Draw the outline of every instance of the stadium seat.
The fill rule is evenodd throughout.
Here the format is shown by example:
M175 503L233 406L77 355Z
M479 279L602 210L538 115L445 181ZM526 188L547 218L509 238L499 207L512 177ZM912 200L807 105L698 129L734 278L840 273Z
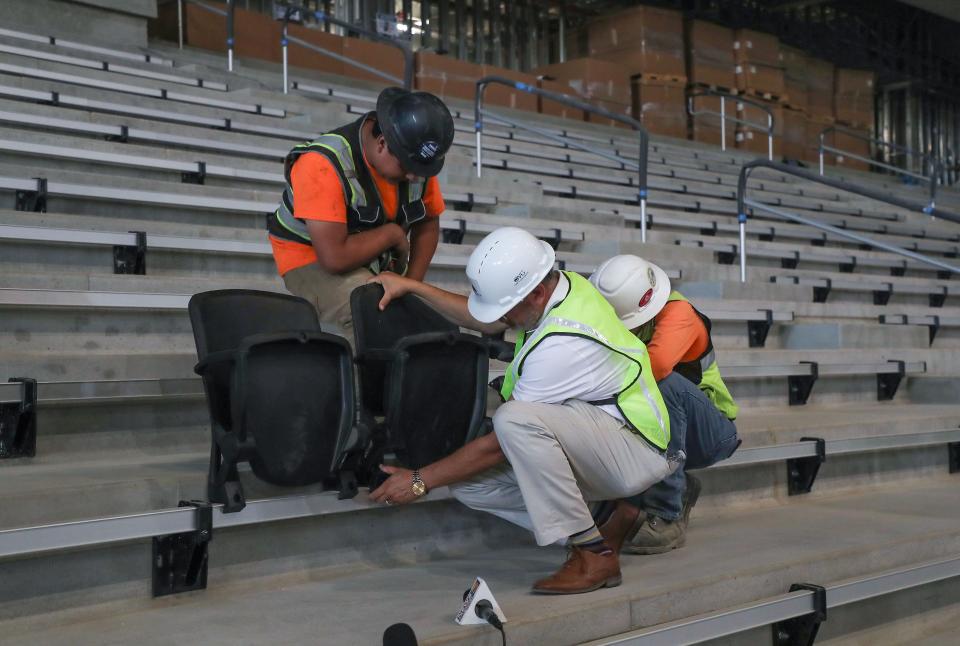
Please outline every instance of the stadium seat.
M246 505L237 470L237 463L248 460L256 477L278 486L300 486L318 483L333 484L355 420L352 357L347 339L321 332L315 309L305 300L292 296L248 290L220 290L193 295L188 306L199 358L195 371L202 376L212 424L212 441L207 495L211 501L224 503L226 511L238 511ZM356 482L346 475L341 480L341 498L356 494Z

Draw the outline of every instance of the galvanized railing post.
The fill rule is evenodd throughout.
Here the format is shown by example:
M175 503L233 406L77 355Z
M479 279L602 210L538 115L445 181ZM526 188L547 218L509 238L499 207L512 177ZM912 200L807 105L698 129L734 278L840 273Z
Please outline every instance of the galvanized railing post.
M486 83L479 83L475 95L475 124L476 146L476 173L478 178L482 178L482 130L483 126L482 119L482 96Z
M720 111L721 119L720 127L721 131L721 150L726 152L726 118L725 101L725 97L721 96L720 98L721 102L721 113Z
M228 57L227 61L228 65L228 72L233 72L234 54L234 46L235 42L234 37L234 23L235 13L234 0L227 0L227 51Z
M288 69L288 48L289 44L288 37L288 20L286 17L283 22L282 35L281 39L282 55L283 94L289 94Z
M178 31L178 39L179 49L183 50L183 0L177 0L177 9Z
M819 133L819 173L822 177L824 174L824 132Z
M772 114L768 114L768 160L773 162L773 139L774 133L773 118Z
M739 235L739 245L740 267L740 283L746 283L746 265L747 261L746 250L746 239L745 230L747 218L745 213L738 213Z

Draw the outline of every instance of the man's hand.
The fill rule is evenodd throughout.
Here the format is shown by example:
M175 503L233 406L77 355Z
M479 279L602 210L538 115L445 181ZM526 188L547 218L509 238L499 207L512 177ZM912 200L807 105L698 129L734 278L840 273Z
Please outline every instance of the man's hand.
M410 503L417 498L412 489L413 481L413 472L408 469L384 465L380 465L380 469L385 473L389 474L389 478L379 487L368 495L372 501L389 505L400 505Z
M379 308L382 312L392 300L411 292L418 282L390 272L383 272L370 278L368 282L381 284L384 290L384 295L379 304Z
M409 262L410 252L410 242L405 231L400 226L396 227L401 231L396 243L392 248L393 261L390 264L389 270L401 275L405 273Z

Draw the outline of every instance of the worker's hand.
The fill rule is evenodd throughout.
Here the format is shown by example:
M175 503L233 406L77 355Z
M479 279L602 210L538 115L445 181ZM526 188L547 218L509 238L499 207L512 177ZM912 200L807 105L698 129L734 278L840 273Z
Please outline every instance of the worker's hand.
M381 471L390 475L385 482L368 496L372 501L389 505L400 505L409 503L417 498L412 489L413 481L412 470L384 465L380 465Z
M384 295L379 304L379 308L382 312L392 300L403 296L411 291L416 281L412 280L391 272L387 271L371 277L368 282L380 284L384 290Z
M400 232L397 237L395 245L391 248L393 259L388 269L398 274L403 275L406 271L409 260L410 248L410 243L405 230L401 227L397 226Z

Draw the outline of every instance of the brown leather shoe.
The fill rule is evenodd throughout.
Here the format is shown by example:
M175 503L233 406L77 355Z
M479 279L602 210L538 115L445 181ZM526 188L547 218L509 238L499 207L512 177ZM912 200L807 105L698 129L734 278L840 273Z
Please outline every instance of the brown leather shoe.
M622 580L617 554L611 550L599 554L575 546L570 548L568 559L558 571L549 577L537 581L533 586L533 592L544 594L576 594L588 592L604 587L614 587L620 585Z
M645 516L638 508L623 500L618 500L614 511L605 523L598 528L605 542L617 555L621 552L622 545L634 537L643 524Z

